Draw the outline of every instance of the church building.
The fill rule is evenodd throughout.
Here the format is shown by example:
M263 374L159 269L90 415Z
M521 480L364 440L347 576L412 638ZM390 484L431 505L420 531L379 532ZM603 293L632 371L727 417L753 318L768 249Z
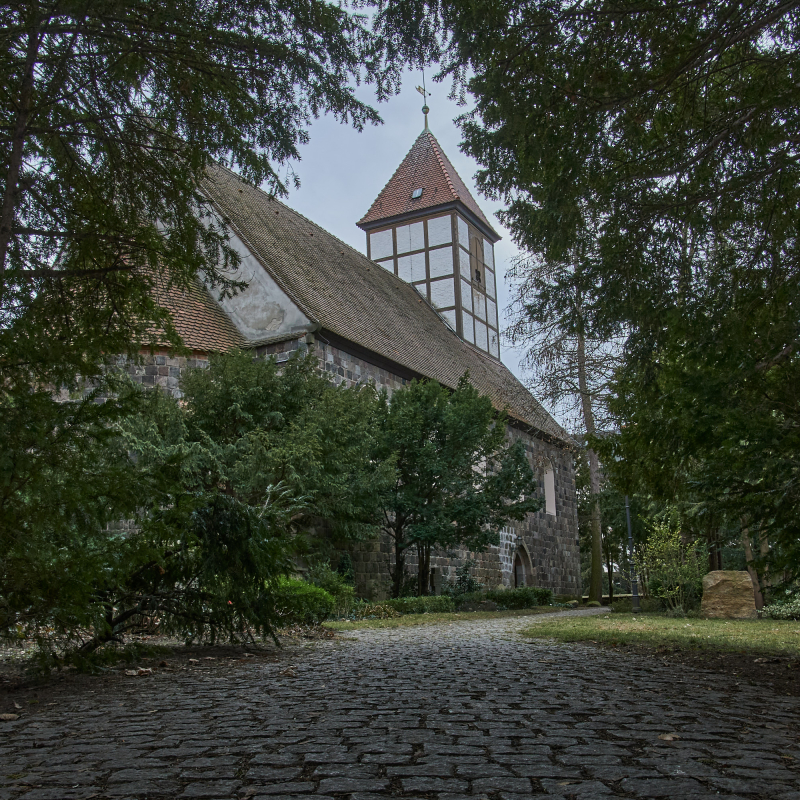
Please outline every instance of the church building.
M311 350L334 382L348 385L371 382L389 393L415 379L433 379L452 389L467 370L473 385L509 416L508 437L523 441L546 502L542 510L502 531L500 544L483 553L432 553L433 585L455 576L455 569L468 557L477 563L472 574L488 587L530 585L551 588L558 594L576 595L581 591L574 464L575 443L500 360L495 244L499 237L425 124L425 129L358 225L366 233L365 256L266 193L247 184L222 166L211 169L204 190L229 230L231 244L242 257L236 277L249 287L234 297L222 299L199 283L191 292L165 291L160 299L193 357L176 357L165 350L146 357L143 364L130 368L135 380L176 391L182 370L207 364L209 354L237 347L286 361L296 349ZM376 541L359 544L352 553L358 593L374 599L385 595L389 582L390 542ZM414 574L416 565L410 557L408 569Z

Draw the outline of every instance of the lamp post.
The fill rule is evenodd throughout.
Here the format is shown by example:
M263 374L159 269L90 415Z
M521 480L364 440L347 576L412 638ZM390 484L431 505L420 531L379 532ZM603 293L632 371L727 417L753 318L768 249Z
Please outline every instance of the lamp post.
M630 558L630 574L632 597L632 609L633 613L640 613L640 605L638 591L638 585L634 559L633 541L629 499L627 493L625 496L625 505L628 536L628 543Z

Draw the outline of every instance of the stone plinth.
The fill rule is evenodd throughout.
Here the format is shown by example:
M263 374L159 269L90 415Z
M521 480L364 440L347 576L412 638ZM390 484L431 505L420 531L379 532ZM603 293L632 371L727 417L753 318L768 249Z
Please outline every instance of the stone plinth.
M709 573L703 577L703 594L701 608L701 615L706 618L757 619L752 579L747 571L728 571L718 570Z

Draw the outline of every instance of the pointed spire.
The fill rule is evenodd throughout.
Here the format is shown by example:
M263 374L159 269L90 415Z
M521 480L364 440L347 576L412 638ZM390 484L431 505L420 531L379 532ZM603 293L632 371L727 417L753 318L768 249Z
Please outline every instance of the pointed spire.
M459 203L486 229L486 235L495 242L500 238L493 228L464 183L444 153L430 130L426 128L419 136L392 177L382 190L366 214L357 224L364 229L374 227L380 221L448 204Z

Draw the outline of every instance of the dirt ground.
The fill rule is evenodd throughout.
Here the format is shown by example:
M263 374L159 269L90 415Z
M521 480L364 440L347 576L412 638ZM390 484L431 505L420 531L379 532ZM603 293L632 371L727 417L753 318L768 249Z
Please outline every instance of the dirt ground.
M664 647L654 649L649 647L630 645L620 645L616 646L594 644L590 646L622 653L629 652L645 658L657 659L669 665L680 665L688 670L706 670L729 675L732 685L749 684L763 687L765 692L786 696L800 696L800 658L784 656L767 656L703 651L701 652Z
M115 684L129 682L132 677L143 677L151 675L196 675L204 677L217 673L222 674L234 667L249 663L260 664L276 663L295 657L302 648L312 642L333 639L335 634L326 628L297 626L282 632L279 637L280 647L271 642L243 645L200 645L188 646L174 639L156 636L134 637L136 641L152 649L153 653L130 662L123 660L90 674L78 672L74 668L54 669L47 675L32 670L32 662L17 648L6 648L0 655L0 714L20 712L20 706L27 711L42 710L57 703L61 697L71 697L82 692L105 693L112 692Z

